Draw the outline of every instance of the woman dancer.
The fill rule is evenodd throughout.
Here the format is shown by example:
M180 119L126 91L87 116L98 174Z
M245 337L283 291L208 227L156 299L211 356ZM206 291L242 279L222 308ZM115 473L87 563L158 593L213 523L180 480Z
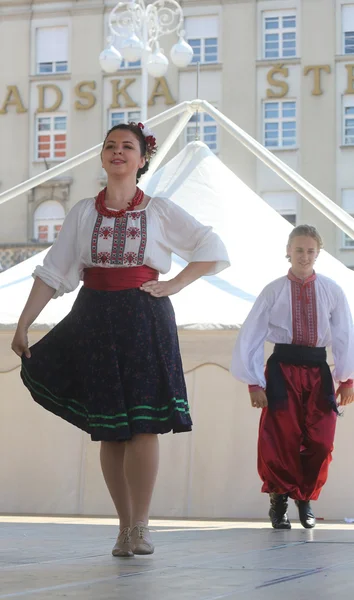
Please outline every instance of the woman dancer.
M115 126L107 133L100 158L107 175L107 187L95 197L79 201L67 215L58 239L34 274L35 279L31 293L19 321L11 348L22 358L22 378L34 399L45 408L89 433L92 439L101 442L100 460L104 477L119 517L120 531L112 555L121 557L153 553L154 549L148 527L149 509L158 468L159 454L157 433L190 431L192 425L181 361L174 313L169 297L202 276L217 273L229 265L226 249L216 234L167 198L147 197L136 185L137 180L147 169L149 160L156 149L155 136L142 124L129 123ZM83 285L70 313L40 341L28 348L27 331L49 300L76 289L81 278ZM190 263L175 277L167 281L158 281L159 274L170 271L172 251Z

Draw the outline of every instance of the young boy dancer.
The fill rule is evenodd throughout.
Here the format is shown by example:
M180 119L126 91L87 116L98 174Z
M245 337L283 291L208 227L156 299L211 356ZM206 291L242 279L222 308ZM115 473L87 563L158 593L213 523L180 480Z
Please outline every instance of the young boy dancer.
M328 475L338 412L336 397L340 397L339 405L344 406L354 401L353 381L354 367L354 333L352 315L343 291L333 280L315 273L313 267L323 245L320 236L314 227L303 225L294 228L288 240L287 254L291 267L288 274L267 285L257 299L238 335L233 354L231 371L236 378L248 384L252 406L262 409L259 429L258 450L258 472L263 482L262 491L270 494L270 519L274 529L290 529L291 525L287 515L288 497L295 500L303 528L315 527L315 519L309 500L317 500ZM275 346L264 373L264 341L274 342ZM326 346L332 346L335 368L332 376L326 358ZM333 379L340 384L335 394Z

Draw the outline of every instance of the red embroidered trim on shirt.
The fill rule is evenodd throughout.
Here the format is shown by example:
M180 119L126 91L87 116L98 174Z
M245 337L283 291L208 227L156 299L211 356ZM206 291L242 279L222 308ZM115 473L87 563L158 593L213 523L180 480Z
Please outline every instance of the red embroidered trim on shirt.
M252 385L248 385L249 394L250 393L258 391L264 391L264 388L256 384L250 384Z
M340 382L340 387L345 388L352 388L353 386L353 379L348 379L348 380L344 382Z
M122 217L114 219L113 223L111 218L107 225L106 217L99 214L97 216L92 234L91 245L91 255L93 264L130 265L143 265L147 240L147 220L145 212L142 211L135 214L140 216L135 221L136 225L132 226L129 218L130 212Z
M124 262L124 264L126 264L130 266L137 265L138 263L138 258L136 253L131 251L125 253L123 258Z
M104 237L102 238L107 239L113 236L113 228L108 226L104 226L106 227L102 227L99 231L99 237Z
M127 230L127 237L132 238L130 239L135 239L140 237L140 229L137 227L129 227Z
M99 233L103 218L101 214L97 214L97 216L95 224L92 235L91 244L91 255L92 261L93 263L97 263L97 249Z
M110 262L110 260L111 256L109 252L99 252L97 258L97 263L105 264L109 262Z
M290 270L288 276L291 282L292 310L293 338L292 343L298 345L304 345L312 347L316 347L318 334L317 325L317 311L316 298L315 281L316 277L315 273L303 281L294 276Z
M140 219L140 228L141 240L138 255L137 263L138 265L142 265L143 264L146 246L147 238L147 221L145 212L140 212L142 213L138 213L141 215Z

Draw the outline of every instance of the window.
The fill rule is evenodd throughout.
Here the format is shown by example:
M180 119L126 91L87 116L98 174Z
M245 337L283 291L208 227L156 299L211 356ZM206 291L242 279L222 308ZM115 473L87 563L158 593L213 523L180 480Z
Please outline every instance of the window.
M292 192L268 192L263 194L263 199L275 210L294 226L296 226L297 206L297 197L296 193Z
M37 117L36 126L36 160L44 159L55 160L65 159L66 155L67 121L67 117L60 115L50 115L52 116Z
M193 49L194 54L191 64L202 63L206 64L211 63L217 63L219 59L218 56L218 16L204 16L202 17L187 17L185 20L186 35L187 41Z
M342 191L342 208L347 211L350 215L354 217L354 189L346 189ZM354 248L354 240L349 236L343 232L343 248Z
M342 5L342 32L343 48L342 50L343 54L354 54L354 4L347 5Z
M264 146L270 148L288 148L295 147L297 142L296 135L296 101L264 101Z
M263 58L267 59L288 58L297 56L296 41L296 15L294 11L282 11L277 13L271 12L263 12Z
M128 62L123 59L121 64L120 69L124 69L139 68L141 67L141 60L140 60L133 62Z
M343 145L354 145L354 98L348 97L344 97L343 100Z
M140 121L140 111L111 111L110 116L109 129L121 123L136 122L136 123Z
M49 27L47 28L38 28L36 31L36 70L37 74L43 74L64 73L68 71L68 27Z
M34 215L34 239L42 243L49 243L55 241L62 226L65 216L65 212L63 207L58 201L43 201L37 208Z
M206 113L199 113L193 115L189 121L186 128L186 143L193 142L196 138L196 136L203 142L216 154L218 150L218 134L217 125L214 119Z

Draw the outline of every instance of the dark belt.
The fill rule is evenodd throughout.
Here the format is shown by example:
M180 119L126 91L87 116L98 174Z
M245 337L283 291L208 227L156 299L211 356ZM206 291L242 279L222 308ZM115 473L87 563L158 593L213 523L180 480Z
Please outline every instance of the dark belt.
M272 410L281 409L287 406L288 394L284 377L280 365L281 363L292 365L314 367L319 367L321 372L322 392L334 412L339 415L336 401L332 376L329 366L327 362L326 348L322 347L318 348L291 344L275 344L274 350L267 362L267 377L266 392L269 408Z

